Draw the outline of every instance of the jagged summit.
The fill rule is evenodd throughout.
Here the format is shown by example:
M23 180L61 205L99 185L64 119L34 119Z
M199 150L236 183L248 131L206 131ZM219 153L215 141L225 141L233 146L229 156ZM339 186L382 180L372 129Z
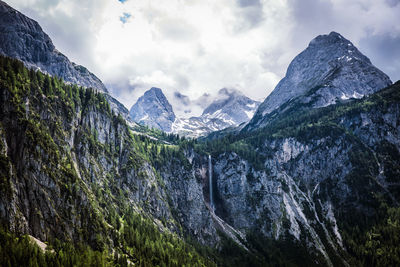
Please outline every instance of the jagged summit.
M223 88L218 91L218 98L209 105L202 113L202 117L211 119L212 118L218 118L227 122L232 122L231 125L238 125L249 120L253 115L256 108L260 103L251 99L246 96L241 92L239 90Z
M208 106L204 110L201 116L182 119L177 119L173 126L173 131L182 134L194 137L196 137L227 128L228 127L234 127L250 120L254 114L260 102L251 99L244 95L241 91L230 88L223 88L218 91L216 99Z
M21 60L27 66L37 68L51 75L56 75L64 79L65 81L87 87L93 87L103 92L107 92L106 88L99 78L85 68L72 62L64 55L57 50L53 44L51 39L42 29L38 23L18 11L14 9L4 2L0 0L0 54Z
M174 122L176 117L170 104L160 88L153 87L145 92L130 109L130 115L132 120L141 124L151 127L160 129L166 132L171 132L172 123Z
M145 92L144 95L147 97L154 97L160 100L161 101L167 101L167 100L161 89L156 87L152 87L152 88Z
M281 80L273 91L260 106L251 122L249 124L249 128L256 128L264 125L262 122L265 116L286 102L301 96L303 103L309 103L311 107L321 107L333 104L340 99L359 98L377 91L391 84L391 81L388 76L374 66L368 58L364 55L348 40L338 33L332 32L327 35L320 35L313 39L305 50L295 57L289 66L285 77Z
M161 89L153 87L144 93L132 107L130 111L131 119L137 123L160 129L164 131L193 137L197 137L203 135L229 127L239 125L250 120L258 106L260 102L252 100L236 89L230 89L224 88L219 90L216 98L209 106L205 108L201 116L197 117L183 118L176 117L172 107L166 98Z

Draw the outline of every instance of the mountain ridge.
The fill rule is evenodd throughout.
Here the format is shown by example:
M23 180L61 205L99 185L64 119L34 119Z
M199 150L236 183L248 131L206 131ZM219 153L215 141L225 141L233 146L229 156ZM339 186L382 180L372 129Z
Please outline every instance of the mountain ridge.
M52 75L56 75L68 82L87 87L92 87L104 92L108 92L106 88L99 78L84 67L75 63L70 62L68 58L57 50L54 45L49 36L45 33L37 22L29 18L11 7L4 2L0 0L0 53L4 55L19 59L24 62L27 67L34 67Z
M144 93L131 108L130 114L132 120L138 123L157 128L169 133L179 134L190 137L196 137L229 127L234 127L250 120L256 109L260 102L252 100L236 89L231 89L223 88L219 90L216 99L213 101L203 110L202 115L197 117L183 118L176 117L172 107L160 88L152 88Z
M81 86L94 88L107 94L106 98L110 103L112 108L116 113L120 114L130 122L129 112L119 101L110 95L106 87L99 78L86 68L71 61L63 54L57 50L49 36L44 32L39 23L11 7L5 2L0 0L0 54L21 60L29 68L34 68L50 75L58 77L69 83Z
M149 266L270 266L294 265L315 266L398 266L400 262L399 240L400 208L400 82L378 89L377 85L389 81L354 49L352 58L336 52L335 42L343 42L345 49L350 44L337 34L332 34L334 51L320 57L318 77L309 76L311 68L319 66L311 60L293 73L303 74L296 82L304 86L287 100L283 97L277 108L264 115L261 110L252 119L258 121L250 131L234 131L213 140L190 139L158 131L157 139L136 133L124 118L112 111L106 95L99 90L73 85L35 69L27 69L23 62L0 55L0 248L5 265L56 265L87 264L126 266L130 264ZM26 242L26 233L47 244L52 250L45 255L33 245ZM216 105L205 114L216 115L210 121L218 125L220 107ZM164 102L161 89L152 89L152 96L160 103ZM339 88L358 75L364 78L349 86L346 91ZM375 72L378 81L368 82L370 71ZM324 36L311 43L330 41ZM211 194L215 209L209 208Z

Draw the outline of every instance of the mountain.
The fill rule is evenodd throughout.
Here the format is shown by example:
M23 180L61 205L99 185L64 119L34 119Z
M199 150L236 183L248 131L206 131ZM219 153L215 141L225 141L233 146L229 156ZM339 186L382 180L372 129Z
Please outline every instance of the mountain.
M4 237L4 228L19 234L28 234L38 240L50 242L53 246L55 261L67 264L77 256L94 250L99 251L91 257L104 261L112 250L116 251L115 265L120 254L121 261L139 262L149 266L168 259L179 265L195 265L199 262L211 266L182 237L189 234L201 243L212 246L219 240L209 212L203 200L201 179L206 174L199 171L207 166L206 156L197 156L189 163L182 152L176 151L175 147L165 146L143 135L134 135L126 121L112 112L104 94L89 88L80 88L34 70L27 70L20 61L0 56L0 218L0 236ZM29 253L28 244L20 245L22 253ZM4 244L3 237L0 242L2 251L14 244ZM59 254L59 250L68 251L68 261ZM23 258L17 265L11 257L11 266L17 266L23 263ZM71 244L79 244L79 251L71 248ZM81 259L85 261L92 259L87 255ZM188 166L195 167L198 171L191 171Z
M132 132L123 118L112 113L103 93L66 84L59 80L25 68L21 62L0 56L0 83L1 87L0 108L0 246L7 251L3 260L20 266L26 258L39 261L41 254L28 243L16 243L15 235L28 234L38 240L47 242L55 252L40 261L86 263L91 260L110 263L133 262L150 265L173 260L179 264L193 265L256 266L291 264L300 265L397 265L399 254L391 249L398 246L400 211L397 204L400 200L399 178L400 136L400 82L362 99L353 99L321 108L310 109L300 114L283 113L267 127L244 135L238 134L203 143L169 136L155 140ZM213 191L215 212L209 208L210 187ZM87 244L78 250L73 250L74 244ZM117 253L110 258L110 251Z
M224 88L219 90L216 98L209 106L205 108L201 116L197 117L183 118L176 117L171 106L161 89L157 88L152 88L145 92L132 107L130 111L130 115L132 120L140 124L159 129L169 133L173 133L190 137L196 137L205 135L211 132L221 130L228 127L237 126L250 120L258 106L259 102L251 99L247 97L239 91L234 89L228 89Z
M37 68L44 72L63 78L65 81L87 87L93 87L103 92L107 92L106 88L98 78L84 67L69 61L67 57L61 53L56 49L48 35L45 33L37 22L27 17L0 0L0 53L7 56L19 59L27 66Z
M308 91L282 103L264 117L254 116L260 122L250 131L234 132L211 140L187 139L162 132L135 133L123 117L113 112L105 94L99 90L77 86L35 69L28 69L23 61L0 55L0 236L1 266L32 266L217 266L400 266L400 260L400 161L400 81L365 95L331 102L336 93L334 85ZM360 88L371 88L385 77L376 71L376 81L365 79L365 68L347 66L339 69L331 83L346 81L347 74L361 79L353 81L356 87L346 87L346 97L361 94ZM138 112L146 112L146 97L151 107L161 114L172 114L160 89L152 88L142 100ZM214 120L227 119L221 112L226 104L220 100L203 114ZM298 84L308 84L309 80L298 80ZM309 65L305 63L303 71L308 72Z
M140 124L159 129L166 132L171 132L173 122L174 122L176 117L173 111L172 107L166 98L161 89L153 87L145 92L130 109L130 115L132 120Z
M71 62L68 58L57 50L49 36L45 33L37 22L29 18L0 0L0 54L21 60L29 68L33 67L51 75L60 77L67 82L81 86L94 88L102 92L108 93L107 89L100 79L83 66ZM121 114L125 119L129 120L129 112L121 103L110 95L105 96L111 104L112 108L117 114Z
M183 118L178 119L174 122L172 131L186 136L195 137L203 136L215 131L219 131L228 127L235 127L245 122L248 122L253 116L260 103L249 98L239 91L240 90L223 88L218 91L216 99L207 107L204 110L201 116L197 117Z
M246 233L247 242L266 246L259 249L268 256L277 247L291 250L291 255L298 258L297 264L303 265L344 266L368 265L383 266L399 261L389 251L400 244L398 239L392 237L391 231L399 232L389 222L400 221L398 204L400 200L400 166L399 162L400 150L400 81L363 99L353 99L321 108L308 109L299 114L288 111L278 114L279 118L270 122L267 127L243 134L231 135L208 142L204 150L212 153L217 200L216 204L216 214L236 229ZM305 246L314 256L314 263L307 262L310 256L302 257L298 254ZM282 244L267 248L269 239L280 240ZM285 240L294 240L300 247L285 243ZM377 251L386 251L380 257Z
M230 126L238 125L249 120L249 119L253 117L255 111L260 103L249 98L239 91L234 89L228 89L224 88L219 90L218 94L217 99L210 104L203 112L201 116L205 121L210 120L215 118L221 120Z
M336 32L332 32L328 35L321 35L312 40L306 49L302 52L290 63L285 77L281 80L273 91L259 107L254 117L248 125L246 129L254 129L265 126L267 115L289 101L295 101L305 104L310 107L323 107L336 103L336 101L345 100L351 98L360 98L375 92L391 84L389 77L381 71L372 65L371 61L365 56L348 40Z

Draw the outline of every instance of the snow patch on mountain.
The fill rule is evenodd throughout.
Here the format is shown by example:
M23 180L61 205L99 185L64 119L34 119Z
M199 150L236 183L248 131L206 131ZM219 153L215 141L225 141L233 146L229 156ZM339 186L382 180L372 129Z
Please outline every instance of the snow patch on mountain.
M219 91L214 101L205 108L201 116L185 118L177 118L172 108L167 99L159 88L152 88L139 98L136 104L132 106L130 113L132 119L136 122L150 127L157 128L169 133L174 133L187 136L196 137L200 136L229 127L237 126L244 122L249 121L253 115L260 102L252 100L236 89L230 89L224 88Z

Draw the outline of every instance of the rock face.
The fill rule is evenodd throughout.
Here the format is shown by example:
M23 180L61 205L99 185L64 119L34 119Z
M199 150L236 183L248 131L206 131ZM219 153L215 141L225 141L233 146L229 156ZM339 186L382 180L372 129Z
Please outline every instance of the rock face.
M84 241L96 248L105 244L114 246L115 221L110 219L110 214L119 214L123 206L130 208L155 222L161 229L183 235L182 230L196 238L201 243L214 246L218 240L213 222L204 201L202 187L202 171L207 168L199 156L192 153L193 169L182 167L182 158L171 156L169 163L158 172L146 156L148 146L140 148L141 140L139 136L134 136L123 118L112 113L103 102L106 96L89 89L76 89L75 97L46 95L36 89L19 88L17 92L7 87L1 89L0 100L0 174L2 178L0 182L0 222L13 231L29 234L43 241L56 237L62 240ZM7 82L1 80L2 87Z
M205 109L200 117L193 117L185 119L177 119L173 126L173 132L193 137L198 137L212 132L221 130L230 127L234 127L250 120L253 116L260 103L249 98L237 90L224 88L219 90L217 98Z
M180 160L175 159L160 167L160 172L173 206L178 213L176 218L178 222L185 226L188 234L204 244L215 244L215 241L219 239L209 210L205 204L203 191L203 187L207 178L207 158L197 154L192 150L186 151L186 156L191 164L191 168L185 168Z
M273 91L259 107L254 117L249 124L248 129L253 129L265 126L264 119L270 113L290 100L299 99L297 100L315 108L327 106L333 104L339 100L345 100L351 98L360 98L375 92L391 84L389 77L381 71L372 65L371 61L358 50L351 42L335 32L332 32L328 35L321 35L312 40L307 48L302 52L290 63L285 77L281 80Z
M254 136L252 140L259 138L263 140L255 148L262 161L262 166L257 167L245 156L241 156L234 152L221 154L214 159L214 168L218 197L217 214L238 230L247 231L251 229L259 234L277 239L289 236L299 241L306 240L307 246L311 247L325 259L327 265L332 265L332 258L342 258L343 241L341 225L350 221L354 222L374 217L378 212L376 195L381 195L396 203L400 200L398 178L394 173L393 165L400 152L400 107L399 94L400 84L397 83L375 98L366 98L362 103L374 103L371 107L359 109L349 103L347 111L338 116L334 110L323 115L330 117L329 122L318 121L321 126L309 126L297 132L287 132L282 135L271 135L267 138ZM395 99L385 107L374 101L380 98Z
M162 140L155 140L134 134L124 119L112 113L110 108L123 109L118 102L96 90L50 84L48 76L24 69L22 63L1 57L0 94L0 222L12 231L29 234L45 242L54 238L86 243L99 250L117 247L125 211L129 208L149 219L163 232L174 232L182 237L187 234L202 243L214 247L222 244L217 228L245 249L251 248L251 256L271 240L295 241L318 259L311 263L327 266L347 265L349 256L346 241L352 226L359 230L362 224L373 227L382 207L397 207L400 200L400 82L376 92L391 81L351 44L337 33L317 37L290 65L286 76L260 107L248 127L254 129L270 124L264 129L203 144L180 139L178 144L162 145ZM55 50L50 40L35 22L0 2L1 52L23 60L24 64L61 72L89 82L91 74L71 63ZM205 130L245 120L257 104L229 90L220 90L226 96L211 104L199 118L191 119ZM168 131L173 131L177 120L170 105L160 89L152 88L131 108L131 114L137 121ZM212 178L216 211L212 213L207 204L209 171L206 152L212 154ZM264 242L252 243L251 233ZM302 104L301 113L293 109L294 104ZM20 72L12 78L11 70Z
M18 11L12 8L2 1L0 1L0 54L21 60L27 66L37 68L51 75L56 75L64 79L65 81L87 87L92 87L104 92L108 92L103 83L92 73L84 67L69 61L67 57L61 53L56 49L48 35L45 33L37 22L27 17Z
M150 127L159 129L166 132L171 132L173 122L174 122L176 117L173 111L172 107L166 98L161 89L154 87L144 93L130 109L130 115L132 120L140 124L146 125Z

